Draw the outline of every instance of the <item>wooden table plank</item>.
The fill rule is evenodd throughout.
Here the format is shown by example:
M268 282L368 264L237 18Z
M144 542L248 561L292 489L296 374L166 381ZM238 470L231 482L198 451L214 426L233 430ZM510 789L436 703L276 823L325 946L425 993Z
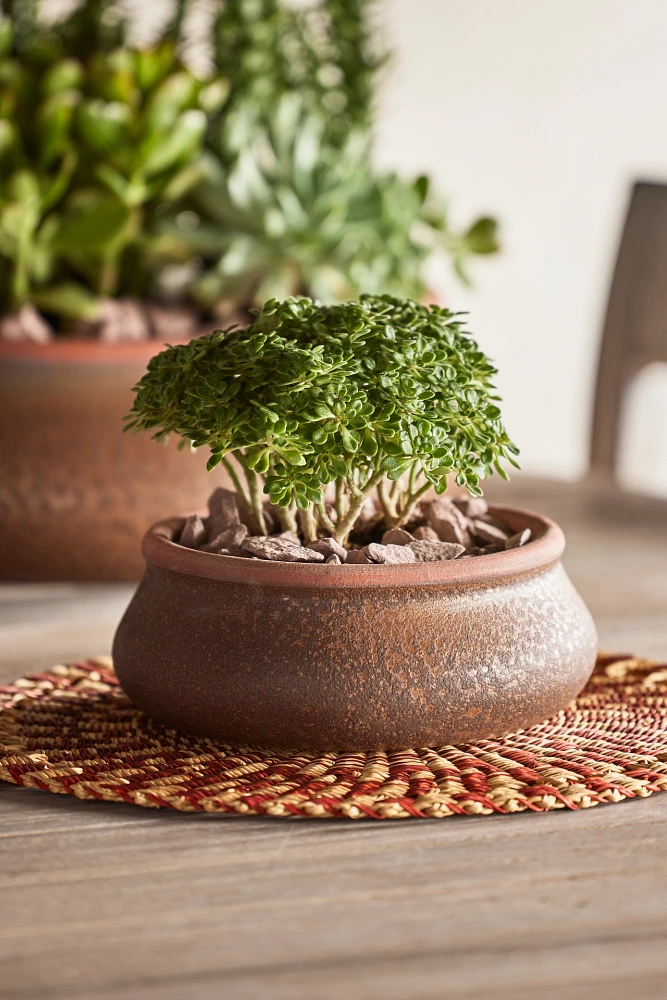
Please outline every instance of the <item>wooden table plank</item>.
M492 996L538 995L542 984L609 992L610 984L638 982L667 974L667 859L663 850L667 796L572 814L525 815L419 823L343 823L155 815L105 803L76 803L43 793L1 789L0 805L8 796L17 812L18 851L3 838L6 862L1 879L0 955L4 972L17 998L114 997L211 996L225 983L225 996L320 997ZM48 820L41 834L34 800L41 795L48 800ZM73 807L82 820L78 830L71 824Z
M533 1000L662 999L667 992L667 795L579 812L375 823L181 815L109 803L89 803L0 784L0 996L5 1000L255 1000L260 996L280 1000L440 1000L445 997ZM590 493L551 485L541 500L534 484L512 485L520 502L554 512L568 532L568 570L595 614L603 645L667 658L667 567L663 505L630 523L612 512L600 517ZM59 585L0 589L0 681L65 660L106 651L132 588Z

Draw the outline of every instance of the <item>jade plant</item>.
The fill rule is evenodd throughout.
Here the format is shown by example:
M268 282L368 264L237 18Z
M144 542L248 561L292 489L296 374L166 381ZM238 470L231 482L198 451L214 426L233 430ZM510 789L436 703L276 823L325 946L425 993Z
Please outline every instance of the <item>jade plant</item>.
M312 0L296 7L288 0L213 0L210 69L202 79L187 65L187 19L195 0L176 0L172 15L149 46L131 42L131 24L121 0L79 0L53 21L44 18L45 0L3 0L0 21L0 337L49 339L54 332L109 338L167 335L179 309L189 336L215 318L244 315L267 298L306 295L331 303L375 292L426 298L424 263L432 252L445 251L463 277L468 256L497 250L495 221L484 216L462 233L454 231L426 176L407 180L373 166L374 99L385 54L374 49L371 13L376 0ZM176 305L167 319L163 305Z
M126 430L150 430L158 442L177 434L185 447L210 448L209 470L223 463L259 534L267 534L267 509L284 530L301 531L307 543L325 535L345 546L367 501L375 496L386 529L407 524L419 500L431 488L442 495L451 476L473 496L481 496L480 481L495 470L505 478L504 460L514 464L517 451L505 431L492 382L495 369L463 326L459 313L385 295L362 296L360 300L326 307L306 298L267 301L250 326L219 331L184 345L172 346L152 359L138 386Z
M213 30L215 72L230 88L224 108L207 133L202 183L193 190L186 209L167 227L169 239L200 260L200 271L190 290L202 307L221 317L247 312L268 298L307 294L329 304L357 297L362 293L388 293L416 298L428 297L424 268L426 259L438 252L450 259L464 281L466 261L474 254L493 254L498 248L496 221L486 216L478 219L462 232L456 231L427 177L406 178L373 166L374 103L385 54L374 49L371 17L376 0L316 0L296 8L282 0L228 0L218 7Z
M5 4L0 24L0 314L14 313L27 303L38 306L59 327L78 320L95 320L103 297L146 295L151 286L153 269L165 256L164 244L156 239L155 222L200 178L198 158L210 117L225 96L220 82L204 84L184 64L178 54L179 13L154 44L140 49L126 42L126 21L112 18L117 6L105 0L88 0L55 25L42 22L39 3L17 0Z

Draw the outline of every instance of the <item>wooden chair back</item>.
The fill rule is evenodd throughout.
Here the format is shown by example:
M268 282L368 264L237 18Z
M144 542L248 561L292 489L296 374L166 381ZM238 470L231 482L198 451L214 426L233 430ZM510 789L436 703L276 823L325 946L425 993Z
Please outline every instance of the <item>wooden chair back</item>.
M600 478L614 479L617 471L620 429L624 396L631 381L645 366L653 362L667 362L667 185L651 183L637 183L633 189L613 276L600 352L590 449L590 472Z

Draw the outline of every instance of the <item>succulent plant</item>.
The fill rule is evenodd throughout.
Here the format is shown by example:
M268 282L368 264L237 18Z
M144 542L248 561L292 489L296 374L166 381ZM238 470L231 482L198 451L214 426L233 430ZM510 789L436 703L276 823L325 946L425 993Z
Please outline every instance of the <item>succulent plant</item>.
M192 334L203 315L236 316L272 296L308 295L329 303L378 292L425 297L423 261L439 246L449 252L460 271L468 254L493 252L497 247L495 221L482 218L462 235L452 233L425 177L408 182L373 168L371 141L376 73L386 58L371 45L370 12L375 0L315 0L297 9L282 0L218 0L214 5L214 70L205 81L193 75L179 55L188 0L178 0L174 16L151 46L139 48L128 42L128 24L118 0L84 0L52 26L42 21L40 0L6 0L0 30L0 335L48 339L52 329L87 333L104 328L106 337L149 335L155 325L140 300L151 298L184 304L178 336Z
M51 29L41 23L38 4L25 1L6 4L0 27L0 312L13 312L29 301L59 318L95 319L101 296L144 294L150 285L152 268L161 251L152 238L154 223L166 205L181 197L199 178L196 156L202 145L209 116L223 95L219 84L205 86L180 62L172 25L153 46L140 50L125 43L124 21L111 18L116 6L103 0L89 0Z
M463 278L465 260L472 253L492 253L498 248L495 220L480 218L464 234L452 233L442 206L429 190L428 177L406 182L396 175L377 171L372 164L373 93L384 55L374 53L370 41L370 0L324 0L309 9L291 10L276 0L227 0L216 19L216 66L229 82L230 93L222 116L209 132L204 180L172 236L190 246L207 264L193 288L199 302L222 317L259 304L268 296L310 295L329 303L380 291L420 298L426 295L423 261L438 247L448 252Z
M294 530L298 514L307 541L323 532L344 545L370 493L377 490L386 528L406 524L418 500L430 487L443 494L450 474L475 497L481 495L480 480L496 471L505 476L502 463L518 453L504 429L492 382L495 369L463 327L459 317L445 309L383 295L363 296L359 301L324 307L306 298L268 301L249 328L230 328L167 350L153 358L138 386L126 429L153 431L157 441L176 434L194 448L210 448L209 469L223 462L246 506L252 511L261 534L266 534L263 502L267 496L283 527ZM326 489L336 489L336 516L326 504Z

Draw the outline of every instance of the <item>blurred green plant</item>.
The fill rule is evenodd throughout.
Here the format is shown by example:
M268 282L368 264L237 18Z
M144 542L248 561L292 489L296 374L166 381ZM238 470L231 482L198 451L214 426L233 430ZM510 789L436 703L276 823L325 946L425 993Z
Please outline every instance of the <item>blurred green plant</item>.
M62 319L94 319L99 297L146 293L152 279L152 234L159 214L200 180L198 153L202 146L210 114L225 98L219 84L205 85L184 66L177 53L177 22L182 13L182 4L162 37L152 46L141 50L127 45L125 21L114 17L116 6L103 0L89 0L56 25L43 24L37 2L6 2L0 26L0 312L14 312L27 301Z
M205 177L172 234L206 261L205 271L195 283L194 292L201 304L222 317L248 308L271 296L310 295L329 303L381 291L421 298L427 295L423 263L437 249L449 255L460 276L467 281L465 265L470 255L494 253L498 248L496 221L481 217L462 234L451 230L443 205L433 196L427 176L407 182L395 174L376 170L372 162L373 104L378 72L387 57L373 48L371 19L375 0L323 0L308 9L287 7L278 0L228 0L219 10L214 29L216 70L229 83L229 97L222 114L210 130L204 162Z
M180 53L190 0L181 0L154 43L142 48L130 43L128 21L118 0L85 0L54 24L42 20L40 0L6 0L0 20L0 317L35 305L60 330L99 318L110 298L160 298L195 303L200 313L221 317L245 312L270 296L307 295L329 303L383 291L422 299L427 294L423 265L433 251L446 251L464 280L467 257L497 250L496 223L483 217L462 234L453 231L425 176L410 182L372 167L373 107L378 73L387 58L373 46L373 0L311 0L311 6L295 8L284 0L214 0L212 72L202 80L187 67Z

